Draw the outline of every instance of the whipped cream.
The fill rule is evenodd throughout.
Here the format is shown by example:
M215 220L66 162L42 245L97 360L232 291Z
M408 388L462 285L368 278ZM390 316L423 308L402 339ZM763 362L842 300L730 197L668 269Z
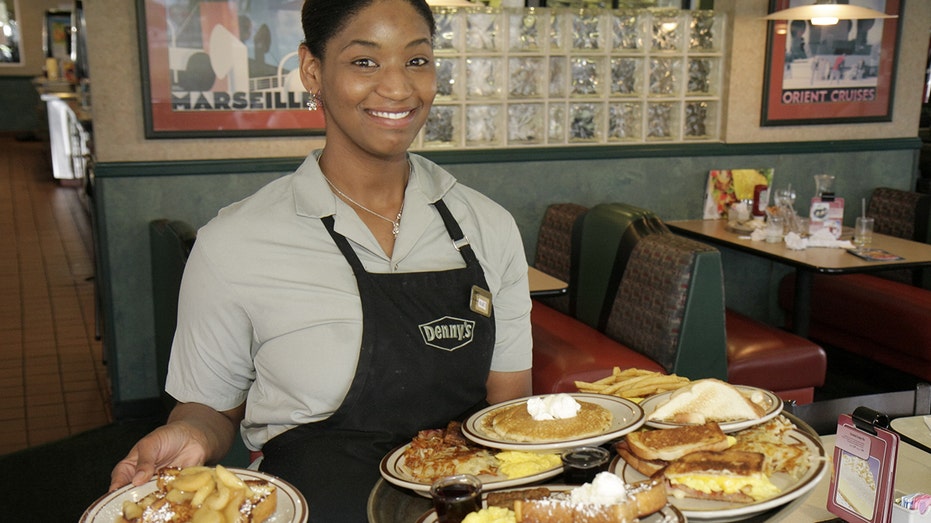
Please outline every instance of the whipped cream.
M629 498L624 480L615 474L610 472L599 472L591 483L586 483L572 490L570 494L573 503L601 505L611 505L625 502Z
M554 395L530 398L527 402L527 411L535 421L574 418L581 409L581 405L573 398L567 394L562 393Z

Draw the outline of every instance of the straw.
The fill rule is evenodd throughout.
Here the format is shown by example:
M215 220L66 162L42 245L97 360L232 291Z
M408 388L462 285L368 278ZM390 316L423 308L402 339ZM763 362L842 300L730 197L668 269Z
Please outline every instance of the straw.
M862 197L861 201L862 217L866 218L866 199Z

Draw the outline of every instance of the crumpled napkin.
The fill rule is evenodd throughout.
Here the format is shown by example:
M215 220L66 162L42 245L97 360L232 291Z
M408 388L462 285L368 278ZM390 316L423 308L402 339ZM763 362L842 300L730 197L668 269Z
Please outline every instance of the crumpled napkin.
M849 249L854 247L849 240L839 240L835 239L832 233L825 229L821 229L807 238L801 238L799 234L792 232L785 235L785 242L788 248L792 250L804 250L810 247L814 248L818 247L823 248L838 248Z
M765 228L757 228L752 231L749 238L753 241L763 241L766 239L767 235Z
M798 233L794 232L790 232L786 234L784 240L787 247L791 250L805 250L808 245L808 240L801 237Z
M837 240L829 230L825 229L819 230L808 238L808 247L817 247L840 248L846 249L853 248L852 243L848 240Z

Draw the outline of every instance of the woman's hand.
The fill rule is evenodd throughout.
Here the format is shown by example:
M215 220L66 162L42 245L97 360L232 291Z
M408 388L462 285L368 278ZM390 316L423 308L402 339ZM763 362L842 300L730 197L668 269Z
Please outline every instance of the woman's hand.
M245 404L232 410L220 412L201 404L189 403L176 405L166 425L156 429L138 441L125 458L116 465L111 474L110 492L128 484L141 485L150 480L158 469L167 466L192 466L220 460L228 451L231 446L244 412Z
M150 480L158 469L167 466L190 466L204 464L208 451L202 437L199 437L193 429L182 422L174 422L158 428L138 441L125 458L118 463L111 473L110 491L112 491L126 484L141 485Z

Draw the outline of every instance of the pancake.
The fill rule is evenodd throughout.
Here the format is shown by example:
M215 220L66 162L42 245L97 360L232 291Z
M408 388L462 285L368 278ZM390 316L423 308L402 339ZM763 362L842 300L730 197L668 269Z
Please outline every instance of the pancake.
M484 419L483 428L488 433L509 441L535 443L545 443L587 437L601 434L608 430L612 422L612 413L600 405L579 400L581 408L575 417L563 419L543 420L534 420L528 412L527 403L523 402L491 411Z

